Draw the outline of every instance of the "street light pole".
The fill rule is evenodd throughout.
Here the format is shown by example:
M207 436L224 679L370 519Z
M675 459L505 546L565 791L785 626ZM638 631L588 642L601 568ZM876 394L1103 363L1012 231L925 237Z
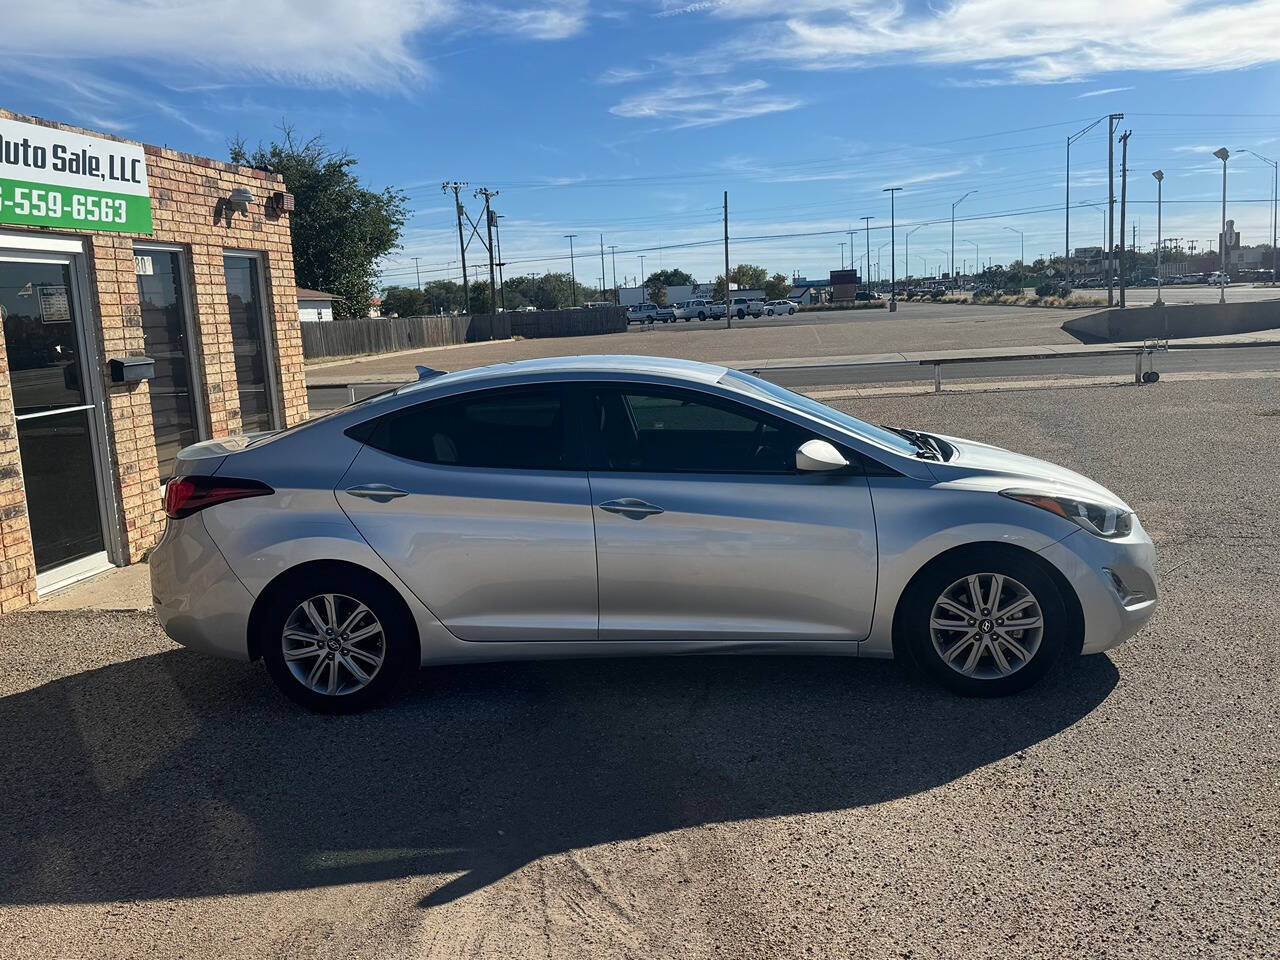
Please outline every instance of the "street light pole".
M1273 222L1273 234L1272 239L1273 257L1272 280L1273 286L1277 280L1277 261L1276 257L1277 235L1277 194L1280 189L1280 161L1265 157L1245 147L1244 152L1248 153L1271 166L1273 170L1273 208L1272 212Z
M926 224L920 224L905 233L904 241L905 251L904 262L906 266L906 279L909 283L910 268L909 245L909 239L912 234L922 228Z
M571 293L573 306L577 307L576 292L576 275L574 265L573 239L578 235L563 235L569 240L571 265Z
M638 280L640 302L646 302L644 287L645 274L644 265L645 255L639 255L640 265L640 276Z
M901 187L884 188L882 192L889 192L891 201L891 236L890 240L891 258L891 297L889 307L890 312L896 311L896 226L895 200L896 192L901 191Z
M869 242L869 224L873 217L861 217L864 221L864 231L866 239L866 271L867 275L864 280L864 283L869 284L870 282L871 264Z
M1152 175L1156 179L1158 186L1157 213L1157 251L1156 263L1157 285L1157 296L1155 302L1157 306L1163 305L1162 296L1162 280L1161 273L1162 251L1162 183L1164 176L1162 170L1155 170Z
M1227 239L1225 231L1226 221L1227 167L1227 161L1229 157L1229 150L1224 147L1215 151L1213 155L1221 160L1223 165L1223 176L1221 226L1220 238L1219 242L1221 257L1221 270L1224 281L1227 270ZM1225 293L1226 285L1223 281L1220 285L1220 304L1225 302Z
M976 275L979 271L980 267L979 260L979 245L974 241L970 240L966 240L962 242L968 243L974 246L975 250L975 278L976 280Z
M1064 275L1066 282L1070 283L1070 188L1069 184L1070 168L1070 148L1074 142L1097 126L1104 118L1100 117L1076 133L1068 137L1066 141L1066 184L1064 210L1065 227L1064 246Z
M1004 229L1018 234L1020 238L1021 249L1020 258L1020 262L1025 268L1025 239L1024 232L1016 228L1005 226Z
M620 292L618 286L616 272L616 245L609 245L612 271L612 283L615 295L615 304L620 305Z
M951 205L951 240L950 271L952 280L955 280L954 259L955 229L955 211L959 204L970 195L977 192L977 189L969 191Z
M841 255L841 268L842 272L845 268L844 253L846 244L847 243L843 241L839 243Z

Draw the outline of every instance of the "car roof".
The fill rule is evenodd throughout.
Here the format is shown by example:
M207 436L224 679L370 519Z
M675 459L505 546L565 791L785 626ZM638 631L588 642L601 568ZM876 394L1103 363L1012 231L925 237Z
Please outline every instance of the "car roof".
M727 367L673 358L624 355L582 355L543 358L501 363L458 371L406 385L395 392L399 395L459 386L476 387L515 380L559 379L563 376L603 377L649 376L680 380L700 384L715 384L727 371Z

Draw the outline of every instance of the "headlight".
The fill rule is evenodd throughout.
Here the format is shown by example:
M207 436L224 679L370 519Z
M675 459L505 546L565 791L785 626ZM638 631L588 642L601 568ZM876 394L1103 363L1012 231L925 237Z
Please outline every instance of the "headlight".
M1049 511L1075 523L1087 531L1097 536L1108 539L1123 538L1132 532L1133 516L1131 512L1110 506L1063 496L1056 496L1023 489L1000 490L1001 495Z

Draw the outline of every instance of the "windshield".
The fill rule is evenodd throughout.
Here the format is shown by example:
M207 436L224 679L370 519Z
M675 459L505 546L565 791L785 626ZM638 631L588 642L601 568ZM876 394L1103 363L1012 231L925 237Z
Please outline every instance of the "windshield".
M719 383L740 391L787 407L807 414L844 430L855 433L905 456L915 456L918 448L903 437L887 430L867 423L811 398L791 391L763 379L730 369L720 379Z

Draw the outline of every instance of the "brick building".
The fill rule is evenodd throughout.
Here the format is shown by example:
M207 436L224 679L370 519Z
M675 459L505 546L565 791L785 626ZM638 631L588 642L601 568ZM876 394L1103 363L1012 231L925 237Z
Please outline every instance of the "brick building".
M276 175L0 110L0 310L5 334L0 346L0 613L24 606L37 596L103 568L139 561L163 532L162 488L179 448L196 440L293 425L307 417L307 408L289 221L292 198Z

